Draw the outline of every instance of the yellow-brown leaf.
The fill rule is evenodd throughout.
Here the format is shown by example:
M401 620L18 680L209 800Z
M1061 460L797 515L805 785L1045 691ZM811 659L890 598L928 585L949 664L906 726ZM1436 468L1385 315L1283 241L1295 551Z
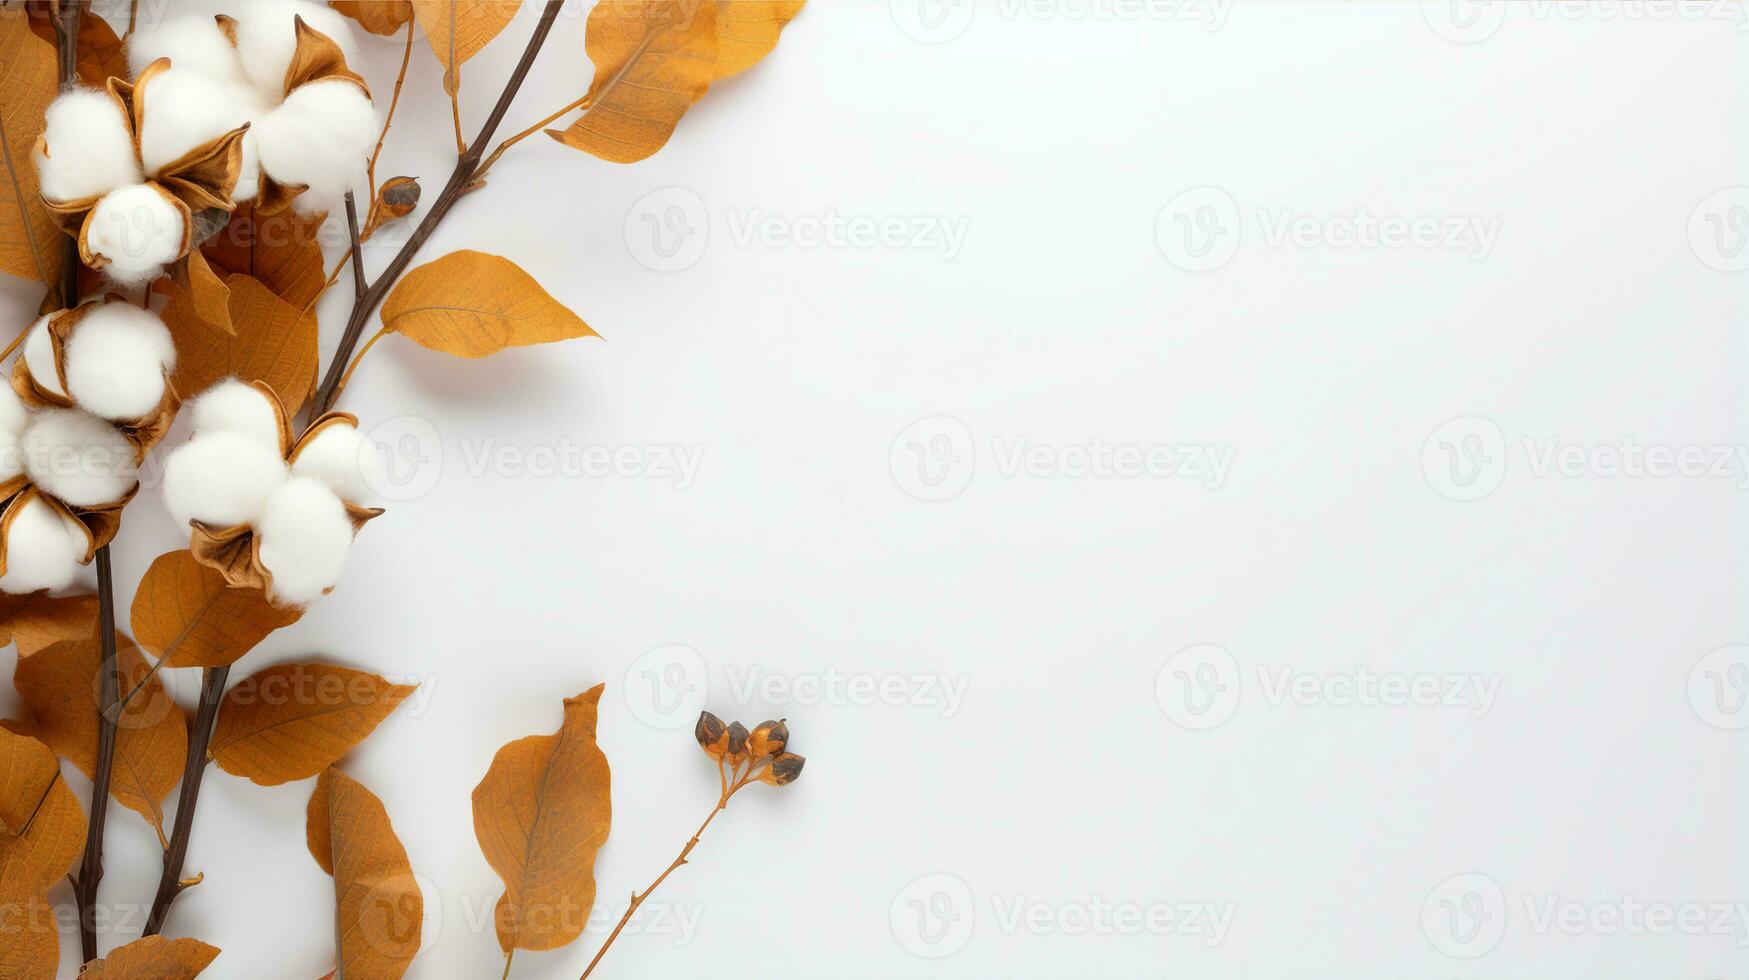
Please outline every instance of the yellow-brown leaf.
M591 11L586 26L586 50L595 68L588 111L566 129L545 131L561 142L611 162L630 163L647 158L665 146L682 116L707 90L718 74L717 4L708 0L600 0Z
M91 594L64 596L52 596L40 593L31 596L12 616L9 623L21 657L27 657L48 646L63 640L93 636L99 613L97 597Z
M190 253L187 260L189 287L185 292L169 277L158 280L154 288L165 295L175 297L180 296L188 311L207 327L234 337L236 331L230 319L229 306L229 288L212 267L202 251L197 250Z
M320 239L325 214L300 215L289 208L265 217L257 213L252 204L239 205L228 223L202 246L201 252L222 279L236 273L256 278L287 303L301 310L310 307L325 285L326 273Z
M84 810L57 771L22 833L0 835L0 980L54 980L58 969L60 938L52 906L47 901L47 890L66 875L83 848L87 830Z
M164 554L154 560L139 584L131 610L132 631L140 644L171 667L218 666L233 664L269 634L296 621L301 615L301 608L273 606L258 590L229 588L222 573L196 561L191 553L184 550Z
M218 948L191 938L167 939L161 936L148 936L117 948L106 957L86 964L80 974L80 980L193 980L220 954Z
M586 323L547 294L534 279L507 258L466 250L451 253L407 273L390 293L380 312L385 329L405 335L427 348L468 358L483 357L512 346L523 346L598 335Z
M354 19L366 30L379 35L390 35L395 33L414 16L410 0L331 0L331 6L341 13Z
M187 718L130 639L118 633L117 663L120 695L128 699L118 719L111 791L117 802L138 813L162 834L163 816L161 803L181 782L187 748ZM97 638L88 631L82 638L59 641L17 661L14 684L43 741L87 775L94 776L98 751L102 650Z
M0 92L6 93L0 99L0 272L48 283L56 282L62 270L64 238L39 198L37 176L31 157L32 149L44 126L44 111L57 92L56 56L52 46L37 36L32 30L23 5L0 9Z
M194 309L192 300L180 292L173 293L162 314L171 327L178 354L174 380L177 390L192 397L224 377L235 376L246 381L264 381L279 395L289 414L297 414L312 389L318 360L316 316L287 303L260 281L244 274L231 274L223 282L229 290L228 313L235 334L227 334L207 323Z
M45 894L16 890L8 883L0 883L0 935L6 938L0 945L0 980L56 980L60 957L60 935L54 907L47 902Z
M504 29L522 6L522 0L412 0L414 11L433 51L445 70L444 83L446 91L453 95L459 90L459 67L483 48Z
M263 785L273 785L317 775L366 738L416 687L394 684L374 674L328 664L278 664L244 679L227 692L211 742L211 755L223 770Z
M0 729L0 835L13 836L23 831L53 784L59 777L59 764L53 752L38 739L15 733L9 729Z
M558 734L517 739L501 748L472 796L475 832L485 856L507 888L496 909L496 926L501 949L555 950L577 939L595 900L594 857L608 836L611 820L610 768L594 737L601 685L564 702L564 719Z
M713 0L716 4L716 22L718 41L716 79L723 79L750 68L764 58L777 44L783 29L805 5L806 0Z
M406 855L380 800L360 783L331 767L321 774L306 811L307 845L318 864L334 878L337 904L336 931L340 948L335 951L339 976L373 979L401 977L420 947L424 902Z

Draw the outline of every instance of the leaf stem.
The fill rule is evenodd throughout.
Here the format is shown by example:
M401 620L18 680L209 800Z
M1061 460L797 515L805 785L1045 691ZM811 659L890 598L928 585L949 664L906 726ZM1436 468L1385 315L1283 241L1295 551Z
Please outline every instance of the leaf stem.
M204 773L207 751L217 718L230 668L226 666L204 668L199 708L190 733L182 785L169 848L165 852L162 875L143 936L157 935L161 931L171 903L188 885L181 877Z
M581 98L551 114L528 128L502 142L483 162L474 174L474 182L481 180L494 163L498 160L509 147L534 134L570 111L581 108L586 108L591 101L591 96L587 94Z
M75 896L80 918L81 948L87 963L98 956L95 912L97 889L103 875L103 840L110 800L110 792L117 735L117 723L110 710L119 701L119 686L110 552L106 546L96 552L99 603L97 628L101 639L102 659L100 670L100 684L97 752L93 775L93 786L84 856L75 883Z
M359 349L346 369L336 390L336 396L345 389L355 371L364 357L371 349L379 341L391 331L385 327L378 331Z
M355 199L352 190L347 190L344 199L350 243L349 250L354 277L355 301L362 299L368 285L363 268L360 236Z
M394 88L390 106L385 118L383 126L367 167L368 183L373 195L373 204L377 186L375 175L375 168L393 120L410 62L411 51L413 47L415 20L410 16L407 23L406 43L402 61Z
M563 0L547 0L541 16L522 55L474 142L464 150L443 190L417 227L378 277L354 304L339 345L313 400L312 415L319 415L329 410L338 394L344 370L362 334L364 323L399 278L420 248L455 204L469 188L485 147L491 140L546 40L563 4Z
M504 968L501 976L501 980L508 980L515 952L514 947L506 952Z
M455 90L449 93L452 110L452 115L457 152L459 157L467 152L467 146L462 134L459 113L459 70L455 73L456 83Z

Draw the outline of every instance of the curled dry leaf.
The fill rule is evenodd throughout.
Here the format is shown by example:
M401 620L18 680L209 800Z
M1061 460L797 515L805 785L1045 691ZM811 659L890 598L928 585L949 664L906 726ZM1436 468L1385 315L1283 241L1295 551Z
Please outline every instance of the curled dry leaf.
M470 358L484 357L511 346L523 346L598 335L577 316L546 293L530 275L502 256L466 250L451 253L408 272L390 293L380 312L385 331L401 333L430 349Z
M230 291L224 281L212 267L202 251L196 250L187 257L187 289L168 277L158 280L153 287L156 291L171 297L179 297L183 308L209 328L233 336L236 332L231 320L229 309Z
M234 274L255 278L288 304L300 310L307 309L322 291L327 277L320 240L325 214L301 215L289 208L270 215L260 214L252 204L239 205L228 224L204 244L201 250L213 270L225 279Z
M321 774L307 808L307 845L318 864L334 878L336 897L337 975L365 980L401 977L421 945L423 899L403 847L380 800L361 784L331 767Z
M459 88L459 67L482 49L505 28L521 7L521 0L412 0L413 9L433 51L445 70L444 85L447 93L455 95Z
M43 790L30 816L19 831L0 835L0 938L0 978L7 980L54 980L59 962L59 932L52 907L47 900L47 891L67 874L83 848L86 832L85 813L56 768L54 777ZM41 767L43 754L53 757L48 748L36 742L37 748L21 747L7 752L38 753L34 766ZM9 731L0 731L0 744L23 737Z
M374 674L328 664L279 664L250 676L231 688L225 697L211 743L210 754L223 770L263 785L273 785L317 775L366 738L416 687L396 684Z
M53 752L38 739L15 733L8 729L0 729L0 836L16 836L27 828L38 807L59 776L59 764Z
M86 964L80 974L80 980L191 980L203 972L221 952L218 948L191 938L167 939L161 936L148 936L117 948L106 957Z
M685 113L718 76L717 4L708 0L599 0L587 19L585 46L596 72L588 96L591 108L565 130L546 130L561 142L611 162L634 163L652 155L664 146Z
M761 60L775 48L783 29L802 9L807 0L712 0L716 5L716 22L719 47L715 77L720 80L750 68Z
M161 805L182 779L187 748L187 719L131 639L117 633L118 690L127 703L118 718L111 791L117 802L143 816L162 836L163 814ZM95 773L98 750L102 647L88 626L83 637L55 643L17 662L14 684L43 741L89 777Z
M331 6L341 13L356 20L365 30L378 35L390 35L395 33L413 17L413 9L410 0L331 0Z
M222 573L197 561L191 553L184 550L164 554L154 560L139 584L131 610L131 625L140 644L171 667L212 667L233 664L269 634L296 621L303 612L299 608L274 606L258 590L229 588Z
M593 906L596 888L593 876L594 857L608 836L611 821L610 768L594 737L602 685L564 702L564 720L557 734L522 738L501 747L472 797L476 836L487 859L507 888L496 909L496 927L501 949L546 950L562 947L579 937Z
M228 290L228 313L235 332L228 335L201 318L184 292L173 293L162 314L176 341L177 361L173 381L178 391L199 392L228 376L266 383L279 395L288 412L297 413L312 390L318 362L316 315L285 302L257 278L233 273L223 281Z
M53 284L62 273L62 239L57 222L40 201L36 171L31 161L31 150L44 128L44 111L59 91L54 47L32 32L29 16L21 5L0 9L0 90L6 94L0 101L0 190L0 272Z

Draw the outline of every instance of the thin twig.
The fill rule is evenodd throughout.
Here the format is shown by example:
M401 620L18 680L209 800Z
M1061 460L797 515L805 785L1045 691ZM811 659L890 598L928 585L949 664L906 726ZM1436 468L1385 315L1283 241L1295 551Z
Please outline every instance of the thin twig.
M445 187L413 233L363 295L355 303L337 349L313 401L312 414L321 415L332 407L348 362L362 335L364 324L441 221L471 185L479 162L550 32L563 4L563 0L547 0L544 10L523 54L475 141L462 154Z
M368 286L363 267L359 228L354 193L349 189L345 194L344 199L350 243L349 249L355 284L355 302L362 299Z
M393 120L410 62L411 52L413 48L415 20L410 16L407 23L406 42L403 58L394 88L391 102L378 140L369 161L367 171L369 187L373 194L373 202L377 185L375 175L377 162Z
M379 330L359 349L346 369L336 389L335 398L347 387L353 374L365 356L389 331L386 327Z
M480 180L508 148L537 132L567 113L580 108L587 108L592 99L589 95L585 95L572 103L551 114L523 131L505 140L486 158L475 172L474 181Z
M169 848L165 852L160 882L143 935L150 936L160 933L173 900L190 885L181 876L191 833L193 819L206 766L206 756L230 669L228 666L204 668L199 708L190 733L182 785Z
M75 884L76 902L80 915L81 946L87 962L98 956L95 913L98 886L103 876L103 841L111 795L110 790L118 729L109 709L119 701L119 680L116 648L113 588L110 551L106 546L96 552L99 605L98 631L102 641L97 752L93 776L93 786L85 851Z

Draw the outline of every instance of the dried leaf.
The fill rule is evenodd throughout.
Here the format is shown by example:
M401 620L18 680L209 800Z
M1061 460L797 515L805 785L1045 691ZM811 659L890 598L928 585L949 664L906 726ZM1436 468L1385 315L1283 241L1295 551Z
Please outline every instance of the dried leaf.
M236 332L230 317L229 306L230 291L224 281L211 266L203 252L197 250L190 253L187 263L188 290L184 290L168 277L159 280L153 287L159 292L172 297L180 297L184 307L206 327L234 337Z
M459 88L459 67L482 49L505 28L521 7L521 0L412 0L414 11L432 49L445 70L444 83L446 92L454 96Z
M413 9L409 0L331 0L331 6L341 13L354 19L366 30L379 35L390 35L395 33L413 17Z
M337 903L336 923L338 975L370 980L401 977L420 947L424 902L404 849L380 800L359 782L331 767L322 772L307 808L307 845L318 864L334 878Z
M305 216L288 209L269 215L260 214L252 205L240 205L227 225L203 245L202 252L215 271L224 277L237 273L256 278L287 303L301 310L309 307L322 291L327 278L319 236L325 218L323 214Z
M107 957L87 963L80 974L80 980L193 980L221 953L218 948L190 938L167 939L161 936L148 936L115 949Z
M0 729L0 835L15 836L25 830L54 782L59 778L59 764L53 752L41 740L15 733L7 729Z
M630 163L647 158L662 148L687 110L704 94L718 74L717 4L708 0L600 0L591 11L586 26L586 50L595 68L590 109L566 129L545 131L561 142L611 162Z
M406 273L389 295L380 312L386 330L401 333L427 348L468 358L483 357L512 346L522 346L597 335L587 324L547 294L531 276L504 257L471 251L456 251Z
M161 835L163 823L162 801L177 787L183 774L187 744L187 718L130 639L117 634L118 691L128 701L118 718L111 790L116 801L142 815ZM43 741L91 778L95 772L98 750L102 650L88 627L86 636L53 644L19 660L15 672L15 686Z
M57 92L56 52L33 32L24 7L0 9L0 93L0 159L0 209L0 272L53 284L61 274L63 239L57 224L40 200L36 172L31 157L32 149L43 130L45 109Z
M66 875L83 848L86 834L85 812L57 770L21 833L0 835L0 938L0 977L4 980L53 980L58 970L60 938L52 907L47 901L48 890Z
M806 0L715 0L718 53L715 77L720 80L746 70L764 58L777 44L782 30L805 5Z
M594 857L608 836L611 821L610 768L594 737L602 685L564 702L564 719L558 734L517 739L501 748L472 796L475 832L485 856L507 888L496 909L497 934L502 949L550 950L564 946L579 937L595 900Z
M285 302L260 281L246 275L232 274L223 281L230 290L228 308L235 334L225 335L198 316L185 296L173 294L162 315L171 327L177 349L177 363L173 380L178 390L195 395L228 375L248 381L261 380L273 388L292 415L300 409L312 389L318 360L316 315Z
M0 980L56 980L60 955L60 935L53 906L48 903L44 894L31 894L14 888L9 882L0 885L0 934L6 941L0 944Z
M234 775L244 776L261 785L276 785L317 775L358 744L414 690L414 686L394 684L374 674L328 664L278 664L244 679L227 692L211 742L211 755L221 768Z
M221 572L198 563L190 552L183 550L161 555L153 562L139 584L131 610L132 631L140 644L171 667L220 666L235 662L273 631L295 622L303 612L299 608L274 606L257 590L228 588Z
M98 618L98 601L95 595L52 596L36 593L12 617L10 624L21 657L27 657L48 646L66 639L77 639L93 635Z

